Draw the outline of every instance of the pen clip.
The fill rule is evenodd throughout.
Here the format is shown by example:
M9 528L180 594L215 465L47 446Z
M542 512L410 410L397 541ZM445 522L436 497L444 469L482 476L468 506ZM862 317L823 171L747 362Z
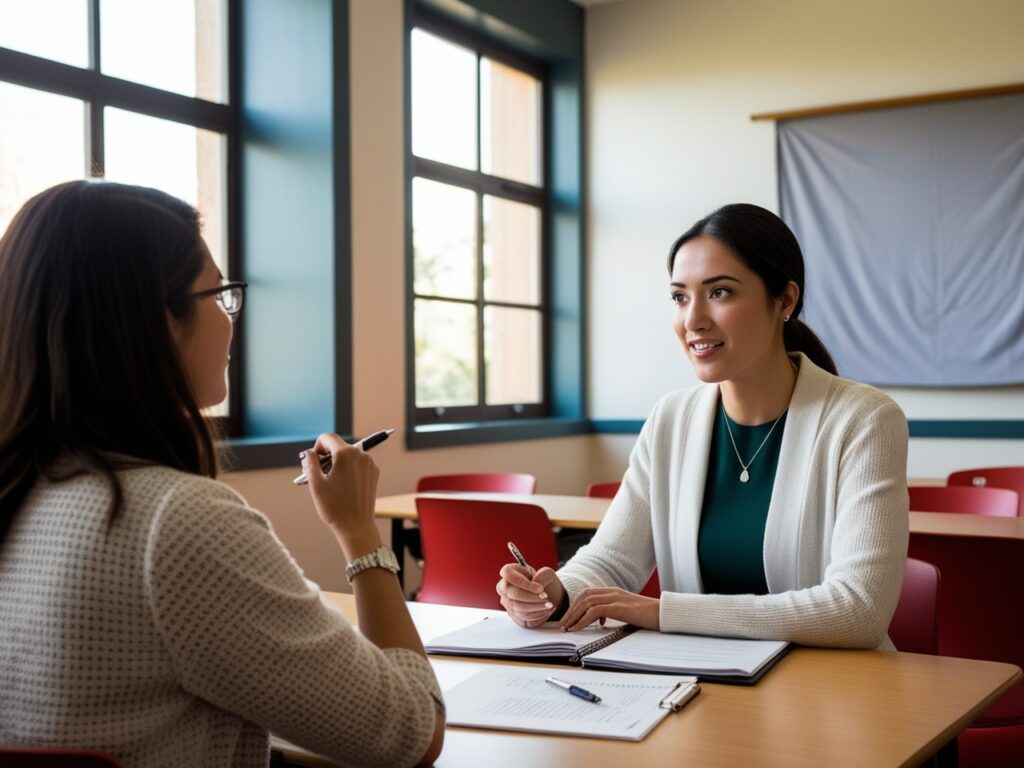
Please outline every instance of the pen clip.
M699 692L700 687L695 679L678 681L675 687L663 698L659 704L660 708L669 709L674 712L678 711L692 698Z

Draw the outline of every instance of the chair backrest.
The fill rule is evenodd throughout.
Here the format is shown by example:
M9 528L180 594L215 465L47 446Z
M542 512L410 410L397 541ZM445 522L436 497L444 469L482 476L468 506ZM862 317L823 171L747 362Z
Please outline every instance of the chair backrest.
M586 490L586 496L593 498L614 498L618 491L622 481L589 484ZM661 594L660 582L657 570L655 569L650 578L640 592L641 595L649 597L660 598Z
M425 602L502 609L495 589L500 568L512 559L507 546L508 541L514 542L529 564L536 569L546 566L557 569L558 558L555 539L550 520L542 508L536 505L451 498L417 498L416 504L423 545L424 565L423 580L416 600Z
M898 604L890 624L888 633L898 651L936 655L938 646L938 630L940 575L939 569L930 563L908 557L906 562L904 580Z
M614 498L621 484L620 481L608 482L594 483L587 486L586 493L586 497L599 498Z
M10 746L0 746L0 766L7 768L120 768L120 764L113 756L99 751L89 750L58 749Z
M415 487L416 492L444 491L495 492L502 493L533 494L536 486L536 478L529 474L500 472L498 473L469 473L426 476L419 479Z
M1024 560L1024 539L912 533L910 537L909 556L935 565L941 571L938 653L945 656L997 661L1024 666L1024 591L1021 587L1021 564ZM1024 686L1018 686L987 711L977 724L994 725L1024 724Z
M947 486L966 486L1008 489L1016 491L1021 499L1018 509L1018 516L1024 517L1024 466L1010 466L1006 467L983 468L962 470L950 474L947 479Z
M1016 517L1019 509L1019 497L1015 491L997 488L958 486L912 486L908 488L910 496L910 510L915 511L955 513L1003 517Z

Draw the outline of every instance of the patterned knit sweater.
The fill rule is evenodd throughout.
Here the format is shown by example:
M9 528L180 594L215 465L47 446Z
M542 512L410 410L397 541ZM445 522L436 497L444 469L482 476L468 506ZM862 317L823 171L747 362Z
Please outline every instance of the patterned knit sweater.
M348 765L410 766L424 754L435 730L434 696L441 695L428 661L407 649L377 649L322 600L271 530L268 520L223 483L165 468L149 467L119 472L125 495L123 508L108 529L110 494L104 481L87 474L55 484L41 479L27 498L0 548L0 743L95 748L115 754L128 766L265 766L268 762L268 731Z

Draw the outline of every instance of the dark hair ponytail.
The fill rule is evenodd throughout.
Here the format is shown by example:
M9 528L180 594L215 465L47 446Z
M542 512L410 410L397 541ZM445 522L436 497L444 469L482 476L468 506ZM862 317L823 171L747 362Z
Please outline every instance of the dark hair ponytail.
M168 312L187 323L195 309L190 290L206 259L197 212L186 203L153 189L96 181L75 181L52 187L29 200L14 217L0 244L0 542L36 480L42 475L57 479L88 471L105 479L113 491L111 520L121 505L122 492L114 471L124 465L111 454L132 456L131 463L158 464L212 477L218 472L214 439L192 393L168 324Z
M671 274L677 252L688 241L702 235L714 237L730 248L746 265L762 279L771 298L779 298L790 281L799 287L799 297L788 322L784 323L783 340L787 351L802 352L819 367L833 374L838 373L835 364L826 347L813 330L799 319L805 296L805 274L804 261L798 241L788 226L775 214L756 205L741 203L724 206L697 222L671 245L668 258L668 269Z

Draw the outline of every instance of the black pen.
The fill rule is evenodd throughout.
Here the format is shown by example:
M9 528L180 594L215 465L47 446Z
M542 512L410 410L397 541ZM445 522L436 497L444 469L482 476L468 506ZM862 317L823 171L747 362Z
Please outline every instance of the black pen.
M387 429L378 431L355 443L353 447L359 447L365 452L386 440L395 430L393 429ZM322 468L325 472L329 471L332 464L332 458L330 454L315 454L320 462ZM296 485L303 485L308 483L308 478L304 472L291 481Z
M545 681L550 684L563 689L572 695L576 696L592 703L599 703L601 698L587 690L580 687L554 677L546 677Z

